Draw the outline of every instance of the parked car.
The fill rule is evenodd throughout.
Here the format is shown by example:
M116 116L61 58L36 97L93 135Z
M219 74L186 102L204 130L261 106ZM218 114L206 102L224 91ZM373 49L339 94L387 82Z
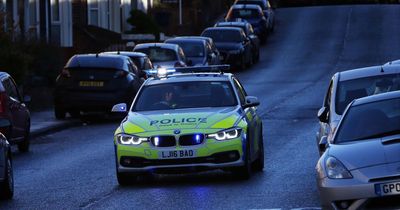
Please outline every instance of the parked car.
M333 137L332 135L336 129L338 124L347 105L355 99L367 96L390 91L400 90L400 66L392 65L394 66L376 66L352 70L339 72L334 75L331 80L323 102L323 106L318 112L318 117L320 121L320 127L316 135L317 145L321 155L324 151L326 142Z
M394 91L357 99L350 103L348 107L345 111L336 131L331 141L326 144L327 149L318 162L316 167L318 188L320 192L321 206L325 209L399 209L400 181L399 170L400 164L400 91Z
M186 57L188 61L189 66L203 66L214 65L219 64L219 57L212 51L211 47L207 42L206 40L180 37L177 37L166 40L165 43L176 44L180 46L183 50Z
M234 3L237 4L243 4L241 5L247 4L251 4L260 6L267 21L269 31L273 32L275 25L275 13L273 8L268 0L238 0Z
M8 73L4 72L0 72L0 132L8 139L11 144L17 144L19 151L24 152L29 151L30 141L29 137L30 133L30 113L25 103L30 102L30 97L26 96L22 97L21 93L12 77Z
M257 63L259 61L260 55L260 41L258 37L254 32L253 28L252 28L251 24L245 21L240 21L242 22L220 22L214 25L216 26L213 27L235 27L242 28L248 38L250 39L252 48L253 59L253 63Z
M54 105L55 115L57 119L61 119L65 118L67 112L73 117L79 117L81 111L86 112L109 112L113 104L122 102L130 104L143 82L138 73L137 67L132 62L129 57L121 55L99 54L80 54L72 57L68 62L56 80L56 85L54 97Z
M266 41L267 36L268 32L268 21L264 15L264 14L260 6L256 5L248 4L245 5L241 4L236 4L231 7L225 19L226 21L231 22L236 20L240 18L245 20L250 23L253 27L255 32L259 37L262 43L265 43Z
M102 52L105 54L115 54L127 56L131 59L136 66L138 70L137 76L138 75L143 78L146 79L147 77L146 71L153 69L154 69L153 65L151 61L147 55L143 53L138 52L122 51L115 51L111 52Z
M10 199L13 197L14 191L13 166L12 168L12 165L11 148L9 143L6 138L1 132L0 135L0 199Z
M136 45L133 51L136 52L140 52L148 55L153 64L156 68L163 67L161 68L182 67L187 67L187 61L186 57L182 48L175 44L159 43L147 43L145 44L140 44Z
M181 38L185 38L196 39L204 40L208 43L210 47L212 52L216 55L217 58L220 58L217 60L217 64L221 64L221 60L222 60L220 56L220 53L217 48L212 38L208 37L198 36L181 36Z
M249 67L253 62L251 44L250 40L241 28L233 27L209 27L202 32L201 36L208 37L212 38L223 59L223 63L229 64L236 67L241 70L245 69L247 64Z

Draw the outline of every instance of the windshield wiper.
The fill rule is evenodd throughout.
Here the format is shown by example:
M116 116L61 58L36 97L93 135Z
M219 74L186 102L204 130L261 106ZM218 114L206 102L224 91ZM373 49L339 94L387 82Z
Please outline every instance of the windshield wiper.
M380 138L393 135L400 134L400 130L391 130L393 131L389 131L381 133L375 134L368 136L363 137L352 140L353 141L367 139Z

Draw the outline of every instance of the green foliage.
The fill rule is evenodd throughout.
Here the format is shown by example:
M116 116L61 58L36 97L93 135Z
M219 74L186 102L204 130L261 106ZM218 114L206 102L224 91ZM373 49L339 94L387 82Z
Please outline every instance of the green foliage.
M127 22L133 26L135 28L131 31L134 33L148 33L153 34L157 36L160 32L160 28L151 16L147 14L140 10L133 10L130 12L130 16L127 21Z

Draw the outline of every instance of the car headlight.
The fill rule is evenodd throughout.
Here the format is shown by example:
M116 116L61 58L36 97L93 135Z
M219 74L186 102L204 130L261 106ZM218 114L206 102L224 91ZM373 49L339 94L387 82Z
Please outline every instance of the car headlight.
M117 138L118 143L124 145L139 145L144 142L147 142L148 140L148 138L140 137L132 135L124 134L117 134L116 138Z
M348 179L353 178L351 174L345 166L337 159L335 157L329 156L325 161L325 166L328 178L335 179Z
M213 138L219 141L228 140L230 140L239 137L241 134L242 129L240 128L233 128L225 130L216 133L210 134L207 135L207 138Z

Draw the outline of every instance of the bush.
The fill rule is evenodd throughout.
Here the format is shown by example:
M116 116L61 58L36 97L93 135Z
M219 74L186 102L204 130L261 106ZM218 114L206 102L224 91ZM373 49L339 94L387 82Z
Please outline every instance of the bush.
M127 21L130 24L134 27L132 30L133 34L134 33L154 34L157 38L160 32L160 28L151 16L147 14L140 10L135 10L135 9L130 12L130 16Z

